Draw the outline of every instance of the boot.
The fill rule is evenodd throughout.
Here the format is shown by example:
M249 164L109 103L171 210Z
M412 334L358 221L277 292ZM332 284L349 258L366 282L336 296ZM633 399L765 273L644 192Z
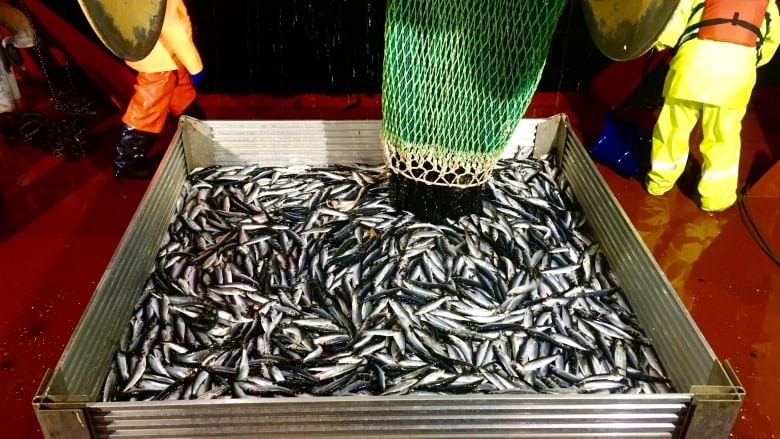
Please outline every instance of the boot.
M124 125L121 130L120 134L120 138L116 146L113 164L113 172L115 177L124 178L128 178L147 179L152 177L158 164L156 160L152 160L146 156L146 152L152 147L157 139L158 134L137 130L130 126Z
M202 108L198 105L197 99L194 99L190 105L182 111L181 115L189 116L197 119L202 120L206 119L206 115Z

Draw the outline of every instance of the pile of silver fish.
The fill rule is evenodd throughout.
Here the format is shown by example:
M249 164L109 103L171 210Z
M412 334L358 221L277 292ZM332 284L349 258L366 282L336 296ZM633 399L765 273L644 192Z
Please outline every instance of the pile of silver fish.
M152 272L104 383L103 401L235 398L285 396L499 393L659 393L672 391L662 366L606 263L562 177L547 160L515 159L499 161L483 195L484 212L437 225L418 221L411 213L394 210L388 198L388 170L384 167L355 166L273 168L257 166L198 168L190 173Z

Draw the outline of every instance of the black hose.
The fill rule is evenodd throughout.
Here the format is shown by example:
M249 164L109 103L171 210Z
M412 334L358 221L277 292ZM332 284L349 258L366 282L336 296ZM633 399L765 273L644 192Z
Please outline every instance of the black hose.
M762 250L766 253L775 264L780 265L780 258L774 251L757 224L748 203L748 198L747 194L751 186L750 185L746 185L739 197L738 203L741 219L748 233Z

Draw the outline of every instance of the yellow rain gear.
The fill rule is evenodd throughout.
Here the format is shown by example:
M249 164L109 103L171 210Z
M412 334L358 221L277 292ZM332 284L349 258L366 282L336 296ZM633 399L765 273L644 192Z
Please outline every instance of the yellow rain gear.
M651 154L652 164L647 177L647 189L650 194L659 195L670 190L685 168L689 151L689 137L697 122L701 120L703 138L700 148L703 158L701 179L698 186L702 210L719 211L730 207L736 200L740 147L741 123L756 80L756 67L764 65L772 58L780 41L780 23L777 6L773 0L768 5L769 25L766 18L760 27L764 37L760 60L756 49L739 44L695 38L686 41L679 47L670 64L663 91L665 101L654 129ZM675 47L688 26L701 21L701 10L694 14L694 8L702 0L681 0L680 4L655 46L660 49Z
M135 92L122 119L125 124L138 130L153 133L160 133L169 112L178 115L196 99L196 92L190 81L190 76L203 71L202 61L192 38L192 27L187 10L182 0L168 0L164 20L159 38L149 55L139 61L127 62L129 66L138 72Z

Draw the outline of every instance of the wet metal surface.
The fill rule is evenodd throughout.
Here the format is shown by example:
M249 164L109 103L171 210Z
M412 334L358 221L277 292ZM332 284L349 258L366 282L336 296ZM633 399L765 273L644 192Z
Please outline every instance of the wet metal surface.
M31 147L0 145L0 278L3 304L0 321L0 409L5 420L3 438L42 438L30 403L46 369L54 367L147 187L147 181L116 181L110 174L111 149L119 124L119 114L111 113L96 121L92 131L99 144L78 162L67 162ZM718 357L731 363L748 394L731 437L738 438L765 438L780 432L780 375L776 372L780 359L780 269L758 248L744 227L737 208L711 216L700 211L687 194L694 178L662 197L648 197L638 181L625 179L600 166L605 179L688 308ZM347 98L306 96L289 99L272 99L259 96L203 96L202 105L212 118L379 118L378 97L362 95L356 105ZM759 94L745 121L741 181L758 178L780 154L780 128L775 111L780 107L773 92ZM604 116L580 94L536 94L526 117L543 117L566 112L586 143L600 131Z

